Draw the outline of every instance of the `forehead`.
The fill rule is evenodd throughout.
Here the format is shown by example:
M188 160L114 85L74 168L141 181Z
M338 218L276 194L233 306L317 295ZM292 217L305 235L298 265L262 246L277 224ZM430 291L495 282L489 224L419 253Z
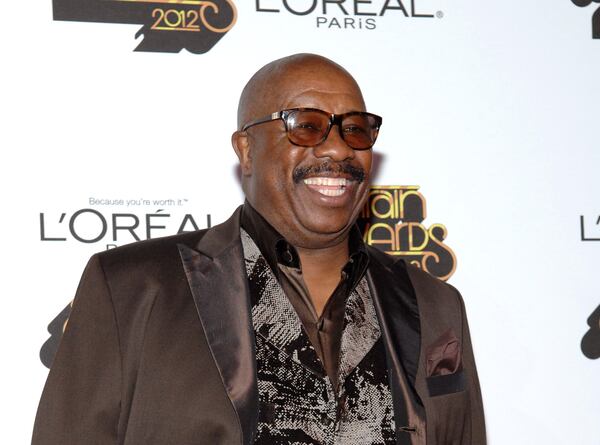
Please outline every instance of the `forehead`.
M334 113L342 113L350 111L363 111L365 106L361 91L355 81L345 73L328 67L320 69L303 69L292 71L281 77L275 82L276 88L272 89L273 94L269 104L273 111L289 108L306 107L317 108Z

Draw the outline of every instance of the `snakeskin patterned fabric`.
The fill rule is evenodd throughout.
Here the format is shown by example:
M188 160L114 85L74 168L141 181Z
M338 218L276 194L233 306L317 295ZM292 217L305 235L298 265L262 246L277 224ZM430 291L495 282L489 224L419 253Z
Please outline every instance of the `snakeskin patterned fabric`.
M319 444L328 445L393 445L395 441L392 397L389 386L384 347L378 322L365 279L360 282L347 301L342 339L338 382L330 381L293 308L259 250L248 234L242 230L241 235L252 305L252 319L256 340L259 401L259 423L255 440L256 445L292 444L297 445Z

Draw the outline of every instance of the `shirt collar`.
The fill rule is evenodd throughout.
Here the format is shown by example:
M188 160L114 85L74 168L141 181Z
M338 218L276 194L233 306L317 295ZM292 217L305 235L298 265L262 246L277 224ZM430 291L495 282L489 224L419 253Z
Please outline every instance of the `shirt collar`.
M246 199L242 210L241 225L254 241L274 273L278 277L278 263L290 267L301 268L300 260L297 251L274 227L270 225L264 217L250 205ZM353 282L357 282L361 278L368 265L368 253L358 227L354 225L351 229L349 236L349 261L342 270L351 277Z

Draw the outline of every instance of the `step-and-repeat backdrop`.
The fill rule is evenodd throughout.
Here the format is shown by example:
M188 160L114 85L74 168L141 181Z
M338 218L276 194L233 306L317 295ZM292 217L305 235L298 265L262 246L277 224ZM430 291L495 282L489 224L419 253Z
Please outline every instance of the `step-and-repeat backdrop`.
M382 249L405 258L458 287L466 301L483 392L490 444L600 444L600 153L598 112L600 101L600 0L574 0L481 2L461 0L44 0L3 4L2 43L2 245L2 407L4 422L2 444L28 444L39 397L85 261L95 252L139 240L208 227L223 221L243 199L229 136L235 128L237 99L247 79L264 63L296 52L315 52L334 59L353 73L363 88L369 110L385 117L376 147L375 186L362 216L365 239Z

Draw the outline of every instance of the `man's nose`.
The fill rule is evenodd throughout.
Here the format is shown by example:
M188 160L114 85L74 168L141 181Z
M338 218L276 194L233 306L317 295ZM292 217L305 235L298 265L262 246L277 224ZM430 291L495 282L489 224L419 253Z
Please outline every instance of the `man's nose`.
M339 128L337 124L332 126L325 141L314 147L314 155L319 158L328 157L335 161L342 161L355 158L355 151L344 141L339 132Z

